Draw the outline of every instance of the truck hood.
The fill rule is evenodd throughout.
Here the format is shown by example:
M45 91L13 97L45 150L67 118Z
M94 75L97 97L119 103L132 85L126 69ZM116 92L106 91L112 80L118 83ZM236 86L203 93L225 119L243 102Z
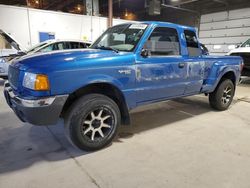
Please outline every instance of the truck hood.
M40 53L22 56L17 58L12 62L12 66L24 71L33 69L39 71L39 70L43 71L60 69L63 65L64 70L66 68L82 66L87 65L93 65L98 62L99 59L111 60L119 56L125 56L129 54L134 54L130 52L120 52L118 53L111 50L89 49L80 49L82 50L76 49L78 50L67 50L52 52L44 53Z

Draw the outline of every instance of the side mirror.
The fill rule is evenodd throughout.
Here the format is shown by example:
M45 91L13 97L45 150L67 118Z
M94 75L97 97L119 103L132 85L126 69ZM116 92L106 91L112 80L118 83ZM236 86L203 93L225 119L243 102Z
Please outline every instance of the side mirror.
M239 48L240 46L240 44L236 44L235 47L235 48Z
M146 49L142 49L141 54L141 56L144 58L148 58L146 57L150 56L150 51Z

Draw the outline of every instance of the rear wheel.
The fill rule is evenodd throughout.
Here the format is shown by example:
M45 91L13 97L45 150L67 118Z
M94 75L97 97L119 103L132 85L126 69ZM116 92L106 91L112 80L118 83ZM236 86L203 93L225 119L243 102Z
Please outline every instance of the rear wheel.
M215 90L215 91L209 94L209 100L211 107L212 107L217 110L222 111L228 109L233 99L235 92L235 87L233 83L230 79L226 79L221 81Z
M118 126L120 125L120 113L119 109L117 105L114 101L107 97L103 95L97 94L90 94L83 97L76 101L70 109L65 121L65 131L67 136L74 145L81 149L89 151L97 150L102 148L109 144L112 140L116 134Z

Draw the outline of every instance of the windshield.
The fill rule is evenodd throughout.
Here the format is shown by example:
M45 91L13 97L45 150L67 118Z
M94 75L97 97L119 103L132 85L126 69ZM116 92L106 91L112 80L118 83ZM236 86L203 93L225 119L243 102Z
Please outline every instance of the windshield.
M133 51L137 45L147 27L147 24L122 24L124 25L120 25L109 28L103 35L96 40L90 48L97 49L111 50L118 51Z
M44 43L40 43L30 48L27 52L28 53L34 52L35 51L44 46L48 44L47 42L42 42Z
M241 47L250 47L250 39L248 40L241 45Z

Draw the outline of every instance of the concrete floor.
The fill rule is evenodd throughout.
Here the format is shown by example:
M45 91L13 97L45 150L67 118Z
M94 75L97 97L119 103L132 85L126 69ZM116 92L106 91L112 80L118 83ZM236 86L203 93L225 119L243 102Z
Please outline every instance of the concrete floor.
M209 107L206 96L197 96L174 100L146 107L139 109L132 114L132 126L121 127L118 135L113 144L102 150L91 153L84 152L72 147L64 137L62 124L48 127L38 127L20 122L14 114L7 106L3 98L2 89L3 81L0 80L0 188L10 187L17 188L49 187L53 188L58 187L83 187L90 188L95 187L108 188L133 188L137 187L150 188L164 187L177 188L250 188L250 182L250 91L250 81L238 87L236 99L230 110L223 112L214 111Z

